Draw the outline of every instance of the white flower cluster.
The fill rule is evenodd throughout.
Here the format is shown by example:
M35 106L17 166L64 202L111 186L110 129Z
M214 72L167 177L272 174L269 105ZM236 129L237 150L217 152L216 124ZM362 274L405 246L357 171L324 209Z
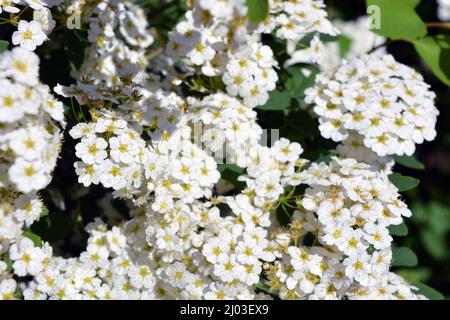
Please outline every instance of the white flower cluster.
M273 68L276 64L272 50L260 43L260 33L256 32L255 27L246 17L247 8L244 1L196 1L193 10L187 12L185 19L177 24L174 31L170 32L167 52L170 57L175 60L183 58L185 66L199 68L204 75L210 77L220 76L225 84L229 95L243 97L247 106L252 107L264 104L268 99L268 92L274 89L278 77Z
M301 151L299 145L282 140L272 148L260 147L260 155L266 155L262 163L256 162L249 167L249 174L245 179L249 186L245 193L234 197L212 197L207 203L196 200L190 204L185 204L185 199L174 201L172 209L158 208L137 209L132 212L133 219L109 230L99 219L85 228L90 235L87 248L77 259L47 258L46 243L42 249L32 247L28 239L24 239L12 249L13 268L16 274L35 275L34 279L23 291L25 299L153 299L160 298L209 299L243 299L258 298L253 288L260 280L263 260L274 260L274 254L268 249L267 228L270 224L270 212L255 206L258 202L270 208L283 191L283 185L292 177L299 180L294 168L298 164L298 155ZM279 171L278 163L282 164L283 172ZM265 176L260 178L259 171L263 171ZM27 264L23 263L25 253ZM21 251L16 254L17 247Z
M246 167L248 164L248 158L251 147L259 144L262 132L261 128L256 123L256 112L235 98L222 93L218 93L207 96L200 101L197 99L189 98L188 103L188 120L193 124L194 130L194 134L198 133L201 134L200 140L203 147L217 158L225 158L233 163L237 163L241 167Z
M448 0L438 0L438 15L439 19L445 21L449 21L450 19L450 1Z
M53 251L47 242L40 248L35 246L32 240L25 237L20 236L15 239L15 243L10 246L8 254L11 262L11 268L15 275L20 277L31 276L37 276L41 274L49 263L52 256ZM4 261L0 261L0 300L14 300L18 289L19 289L17 282L12 277L4 276L8 267Z
M267 228L270 224L270 210L274 208L287 183L300 182L296 168L305 164L297 158L302 151L300 145L282 139L271 148L258 146L262 130L256 123L256 113L244 102L222 93L212 94L201 99L188 98L186 102L176 94L164 91L165 85L150 75L141 73L120 78L114 87L105 87L105 82L82 79L78 85L67 88L59 87L56 91L67 97L75 97L80 104L105 107L100 111L91 111L92 119L89 123L79 123L69 133L81 142L76 145L76 154L82 160L75 164L80 183L86 186L98 183L115 189L114 195L124 198L133 198L135 204L143 207L140 214L124 225L125 238L138 250L140 242L144 251L152 254L152 260L143 260L146 270L139 272L150 278L146 291L151 297L190 298L254 298L254 285L258 283L267 244ZM226 159L248 169L246 175L241 178L248 185L243 193L235 197L213 197L213 187L220 177L214 156L223 148ZM120 298L143 297L140 282L134 281L129 285L130 295ZM129 283L127 272L115 272L118 284ZM202 126L200 141L190 141L198 125ZM127 251L120 252L122 259L138 261L137 256L126 257ZM87 268L93 268L82 254L80 258ZM101 256L103 262L107 257L107 252L92 252ZM134 86L127 86L121 81L130 81ZM98 249L88 245L88 252Z
M37 193L41 189L45 188L50 182L53 170L56 164L62 138L62 134L57 124L64 125L63 105L52 96L48 87L39 82L39 58L33 53L21 48L16 48L0 55L0 196L0 256L8 251L9 245L21 237L22 228L31 226L33 222L39 219L43 209L43 205ZM6 297L16 288L12 284L12 280L4 280L2 275L6 269L6 264L0 260L0 293ZM14 244L10 251L11 258L15 255ZM22 268L15 274L22 276ZM36 275L39 269L33 269Z
M125 226L115 227L108 231L107 226L98 220L86 226L86 230L89 234L87 249L77 258L64 259L57 257L52 257L52 251L46 242L42 247L34 247L32 242L25 237L12 246L10 251L14 272L18 274L36 276L23 290L24 299L40 300L45 299L100 299L104 300L115 299L152 299L157 298L154 294L155 278L151 267L154 262L148 252L144 247L145 238L139 237L136 231L131 232L125 237Z
M276 28L276 35L283 39L298 42L306 35L310 33L318 33L331 35L335 35L339 33L337 29L327 18L327 13L325 8L325 4L323 0L289 1L284 1L274 0L270 2L270 16L268 20L264 22L266 29L263 31L271 32Z
M324 34L332 36L339 34L339 30L327 18L327 13L325 9L325 5L323 1L310 0L306 1L271 1L271 15L269 20L265 22L268 33L276 29L276 35L282 39L287 39L287 52L300 62L323 64L325 57L322 53L324 45L320 38L320 34ZM298 43L307 35L314 35L307 46L303 45L299 48Z
M61 135L56 123L64 124L63 105L52 96L48 87L40 83L38 78L39 66L39 58L34 54L20 48L15 49L0 56L0 71L2 75L0 89L0 99L1 103L0 114L1 131L0 146L2 153L2 176L5 175L1 187L13 189L25 193L34 192L44 188L51 181L51 172L55 166L61 140Z
M79 1L71 1L67 11L79 15L81 21L89 24L88 35L88 41L92 44L86 49L84 62L80 69L76 72L74 72L74 76L79 77L89 75L98 80L105 80L110 85L118 83L121 76L140 70L140 65L144 66L146 64L145 51L155 40L148 30L148 22L142 9L132 1L111 0L88 2L81 0Z
M334 26L339 30L341 36L349 42L349 47L343 52L344 46L338 41L328 41L323 43L315 39L312 46L307 49L302 48L292 52L288 52L292 57L285 62L284 67L288 67L295 64L302 63L317 63L322 70L330 70L338 67L341 63L343 58L348 59L352 59L360 55L365 54L382 44L387 40L383 37L378 35L370 31L369 26L370 19L366 16L363 16L354 21L345 21L339 20L333 21ZM375 50L379 55L386 53L385 47L382 47Z
M87 186L100 183L107 188L113 188L115 196L134 200L138 206L150 200L154 200L153 208L157 208L165 212L173 209L173 198L183 198L188 202L210 195L212 186L219 180L216 162L191 141L191 129L182 115L181 108L185 102L175 94L166 96L164 92L153 93L146 89L146 76L143 84L132 88L127 86L108 88L103 88L104 83L98 84L81 83L70 88L60 87L56 90L67 97L75 96L81 105L89 101L98 101L109 102L102 111L92 112L92 120L88 123L80 123L71 129L70 133L73 138L82 140L76 145L76 155L82 160L74 164L79 178L79 182ZM82 91L92 93L88 98Z
M47 242L37 246L28 238L15 234L0 251L8 254L10 264L0 261L0 274L9 268L18 277L32 277L31 281L19 284L25 299L269 299L271 293L283 299L356 299L360 298L403 299L423 298L405 281L389 271L392 254L388 226L402 223L402 216L412 215L387 177L392 162L376 154L351 156L366 137L353 127L337 141L345 141L337 148L342 158L334 158L330 164L312 164L305 170L307 161L300 158L302 146L282 138L269 147L260 143L264 132L257 123L255 107L265 103L278 78L275 69L277 63L270 48L262 44L261 34L272 33L295 44L310 32L335 34L336 30L326 18L323 1L270 1L270 17L260 25L254 25L247 18L245 1L198 0L171 33L168 47L156 61L147 61L145 50L152 42L142 10L131 2L110 0L90 5L80 0L72 3L72 11L79 11L89 23L89 47L76 84L69 87L58 86L54 91L83 105L85 121L72 127L68 133L77 141L75 170L80 183L87 187L98 184L113 189L111 196L127 200L132 218L110 227L98 218L85 227L89 236L86 249L76 258L57 257ZM333 120L351 116L352 111L369 114L352 94L366 90L371 101L382 94L392 109L381 107L386 104L380 100L380 121L399 115L419 124L435 119L433 96L418 75L389 58L362 60L344 64L335 75L319 77L318 87L309 92L311 101L316 98L317 110L327 110L332 101ZM26 123L43 120L56 136L60 132L48 116L62 122L61 105L53 101L46 113L33 113L18 106L15 112L6 112L6 130L26 116ZM219 165L224 159L242 170L235 189L221 193ZM11 142L0 142L5 145L5 169L20 156L34 165L36 158L22 138L25 151L16 154ZM5 276L0 279L0 298L14 298L17 282ZM287 226L280 227L276 210L286 206L296 209ZM19 72L5 75L11 86L22 84ZM36 197L36 204L25 206L25 211L40 212L42 204ZM431 137L428 131L415 128L411 135L417 140L423 130L426 139ZM18 70L32 70L37 77L37 67L27 68L33 59L27 59L27 67L18 64ZM0 215L0 231L12 229ZM11 207L2 205L0 212L10 218ZM26 98L49 90L36 90L36 83ZM37 139L41 136L34 131L24 139ZM366 159L371 156L371 165L356 161ZM21 91L9 89L5 95ZM426 122L423 127L428 130L431 124ZM42 145L53 146L47 141Z
M392 156L386 156L380 157L373 151L367 148L364 144L364 138L360 135L356 133L350 133L347 139L340 143L335 150L337 155L342 158L349 158L372 165L374 169L388 175L392 173L392 170L395 164L395 162Z
M232 96L237 96L243 99L245 104L252 108L266 103L269 97L268 92L274 90L278 77L274 69L277 65L270 47L260 43L261 33L271 33L276 29L277 36L296 43L308 33L317 32L335 34L335 30L327 19L322 1L314 1L288 2L274 1L270 2L271 13L266 21L258 25L251 23L246 16L247 12L245 1L208 1L195 1L194 9L186 14L185 20L181 21L169 35L168 53L174 61L184 57L184 66L199 69L204 76L211 77L220 77L225 85L227 93Z
M12 43L30 51L34 51L39 46L48 40L48 35L55 28L56 23L49 8L50 8L62 1L56 0L9 0L0 2L0 13L5 12L10 13L13 19L17 13L18 18L22 12L29 8L33 9L33 20L29 21L24 20L20 20L17 27L17 31L14 32L12 36ZM25 7L21 9L17 6Z
M255 148L251 162L247 168L247 174L239 179L246 182L247 187L238 196L213 197L207 202L195 202L190 207L182 206L180 201L174 212L165 215L153 214L148 215L147 241L159 256L161 273L165 270L166 288L173 288L171 297L206 299L244 299L255 298L254 286L259 283L263 260L274 259L269 247L267 227L271 224L270 213L287 184L292 180L299 181L296 168L304 164L297 158L303 149L297 144L291 144L286 140L281 140L271 148L259 146Z
M423 80L422 76L411 68L396 62L392 56L386 55L381 57L372 54L346 61L338 68L331 72L325 72L317 76L315 86L306 91L306 102L314 104L314 112L319 116L320 130L323 137L331 139L336 142L343 141L353 132L361 135L365 146L380 156L391 155L412 155L415 150L415 144L421 144L425 140L430 141L434 139L436 135L435 126L439 112L434 105L435 94L429 90L429 86Z
M400 200L396 189L384 174L372 170L371 166L352 159L333 158L330 164L323 163L313 164L300 174L302 182L309 186L299 201L300 209L294 212L289 232L277 234L273 245L278 251L278 260L268 268L267 283L272 291L278 291L281 298L294 299L407 299L424 298L413 293L414 289L394 274L389 272L392 256L391 245L392 239L387 228L390 225L396 225L402 223L402 216L409 217L411 213L405 204Z

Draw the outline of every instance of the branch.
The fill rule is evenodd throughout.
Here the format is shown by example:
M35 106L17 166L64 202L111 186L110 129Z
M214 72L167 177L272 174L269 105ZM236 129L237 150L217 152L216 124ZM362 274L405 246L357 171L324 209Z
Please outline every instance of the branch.
M428 28L439 28L450 29L450 23L442 22L429 22L426 24Z
M387 46L393 42L392 40L388 39L383 43L381 44L376 46L369 51L368 54L370 54L383 47Z

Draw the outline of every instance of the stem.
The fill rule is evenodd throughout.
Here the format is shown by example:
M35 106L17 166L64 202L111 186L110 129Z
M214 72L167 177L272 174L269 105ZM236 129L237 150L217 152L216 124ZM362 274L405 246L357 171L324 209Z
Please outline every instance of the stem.
M70 100L71 102L71 106L73 114L74 115L76 120L77 120L77 124L78 123L82 122L80 121L79 120L74 107L73 99L71 96Z
M84 114L82 107L82 105L78 104L80 111L80 112L85 123L89 123L88 122Z
M293 206L286 202L284 202L284 206L288 207L295 210L298 208L294 206Z
M292 214L289 213L284 204L285 203L281 203L282 208L284 212L287 216L287 217L292 218Z
M30 7L25 7L16 17L16 18L20 18L21 15L26 11L28 11L26 10Z
M376 46L369 51L368 54L370 54L381 48L386 46L392 43L392 40L389 39L387 40L383 43L377 46Z
M439 28L450 29L450 23L444 22L430 22L426 24L428 28Z
M164 52L164 48L160 48L158 49L153 51L149 53L146 57L148 61L149 61L155 58L160 55L160 54Z

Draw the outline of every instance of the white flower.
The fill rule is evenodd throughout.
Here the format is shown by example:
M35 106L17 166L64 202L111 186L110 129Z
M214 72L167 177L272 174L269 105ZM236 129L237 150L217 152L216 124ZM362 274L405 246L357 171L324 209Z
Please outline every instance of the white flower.
M41 200L37 198L31 198L25 195L21 195L16 201L15 205L17 206L18 210L16 210L15 216L17 220L25 222L26 226L30 226L34 221L38 220L42 212L43 205Z
M168 267L166 270L166 274L169 278L169 281L175 285L175 286L180 288L184 288L189 281L190 275L189 271L187 271L186 267L183 263L177 262Z
M113 137L109 139L109 144L111 149L110 154L112 159L117 162L122 162L128 164L132 163L137 155L138 151L137 146L130 138L130 136L126 134L123 134L118 137Z
M47 0L24 0L31 8L35 10L39 10L43 8L44 5L46 5Z
M61 123L64 123L64 107L62 102L56 100L52 97L48 97L44 102L43 105L43 109L48 113L49 113L52 118L53 119Z
M390 246L391 243L393 239L392 238L389 234L389 231L383 226L379 226L372 224L367 224L364 226L364 230L367 235L368 236L364 236L367 242L368 242L374 245L375 249L380 250L384 249Z
M12 245L9 252L10 258L14 261L13 265L14 271L18 276L37 275L43 268L43 261L44 257L41 250L38 248L34 247L33 241L27 238L23 238Z
M283 162L293 161L297 160L299 156L303 151L302 147L297 143L292 143L287 140L288 139L282 138L280 140L276 141L273 147L272 148L273 153L274 151L274 156L278 161Z
M16 184L18 190L25 193L28 193L34 190L38 190L42 189L49 183L49 179L45 174L43 164L38 162L28 162L24 160L19 158L15 162L10 168L8 172L11 181Z
M107 232L106 237L107 242L110 250L115 253L119 255L125 247L126 245L126 239L125 235L122 234L120 229L116 227L113 227L111 231Z
M107 157L107 153L105 150L108 144L105 139L94 136L89 136L82 139L80 143L77 144L75 148L76 150L76 156L80 158L84 162L87 164L99 164L103 162Z
M13 122L22 118L24 114L24 111L19 94L18 85L11 84L11 82L3 80L0 80L0 121L9 123Z
M0 282L0 300L15 300L15 296L14 295L17 285L16 281L13 279L2 279Z
M252 238L248 239L249 240L239 242L235 249L237 262L238 261L244 264L251 264L249 265L255 264L258 262L258 258L261 254L261 248L258 244L256 240Z
M363 285L368 285L369 281L370 264L368 262L370 257L366 252L362 251L345 259L343 263L346 266L345 273L346 276L354 279Z
M214 274L220 278L223 282L231 282L239 277L241 272L242 268L241 266L237 264L236 260L234 255L228 255L225 259L225 260L221 262L214 265Z
M449 21L450 19L450 1L448 0L438 0L438 15L441 21Z
M134 266L129 269L128 274L130 277L130 281L133 286L137 288L151 288L154 284L154 278L148 266L143 265L141 266Z
M260 274L262 270L261 264L257 263L253 263L255 264L247 264L243 266L239 276L239 280L243 282L247 285L252 285L257 284L260 280Z
M39 59L37 55L22 48L16 47L10 51L3 54L0 58L0 68L5 76L9 76L13 78L17 81L27 85L34 86L38 83L39 63Z
M268 101L269 97L268 93L256 84L245 84L242 88L241 92L240 93L241 95L244 99L244 103L250 107L255 107L261 105L263 105Z
M100 179L100 174L99 165L91 164L87 164L83 162L77 160L74 164L76 174L78 175L78 182L82 184L86 187L87 187L92 184L98 184Z
M316 275L321 275L320 263L322 259L321 257L315 254L311 254L306 248L301 248L290 246L287 250L291 258L290 262L295 270L305 272L310 272Z
M14 45L20 45L21 47L30 51L35 51L36 47L42 45L47 38L47 37L43 31L40 23L35 21L28 22L24 20L20 20L18 27L18 31L13 32L12 41Z
M215 53L214 49L203 41L203 35L201 40L194 44L194 48L187 54L187 57L191 60L194 65L201 65L205 63L206 61L210 61L214 58L215 54Z
M94 127L92 124L88 123L79 123L73 127L69 132L70 136L74 139L79 139L86 136L93 134L94 134Z
M20 9L14 6L20 2L20 0L2 0L2 2L0 2L0 13L2 12L2 8L5 12L13 13L17 13L20 12Z
M10 142L10 146L13 151L24 159L28 161L32 161L37 159L41 157L41 154L46 145L47 141L45 140L47 132L42 130L42 128L38 127L30 127L32 128L22 129L17 130L11 135Z
M128 168L123 166L122 165L108 159L101 164L100 171L100 181L104 187L109 188L113 188L114 190L118 190L125 187L127 184L127 180Z
M43 32L47 35L52 31L56 24L56 23L52 16L51 11L47 8L43 7L37 10L34 10L33 15L33 20L39 22L41 25ZM37 0L33 0L31 1L35 1Z
M222 263L227 258L230 249L228 244L224 241L218 238L213 238L207 241L202 249L202 252L205 257L209 262L214 264L218 263Z

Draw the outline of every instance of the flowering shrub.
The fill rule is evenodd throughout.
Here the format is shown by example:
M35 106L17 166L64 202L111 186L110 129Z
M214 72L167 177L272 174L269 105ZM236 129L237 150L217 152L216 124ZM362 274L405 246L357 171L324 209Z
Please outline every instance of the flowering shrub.
M386 41L396 41L387 21L371 31L369 16L352 23L329 18L324 1L234 0L159 1L17 0L0 2L1 23L9 26L0 45L0 224L0 298L7 299L432 299L439 293L424 285L411 284L390 267L407 265L417 258L409 248L394 246L394 239L414 212L400 193L417 185L416 179L395 173L395 162L413 166L422 165L413 156L417 145L435 139L437 118L436 95L419 72L395 59L385 48ZM409 38L432 71L446 84L450 84L448 74L429 52L449 45L448 38L421 34ZM264 123L272 112L297 127L285 136L284 124L271 119L282 130L268 134ZM93 215L87 215L81 199L95 196ZM63 58L62 70L55 65L50 78L45 70ZM304 129L296 119L298 114L308 117Z

